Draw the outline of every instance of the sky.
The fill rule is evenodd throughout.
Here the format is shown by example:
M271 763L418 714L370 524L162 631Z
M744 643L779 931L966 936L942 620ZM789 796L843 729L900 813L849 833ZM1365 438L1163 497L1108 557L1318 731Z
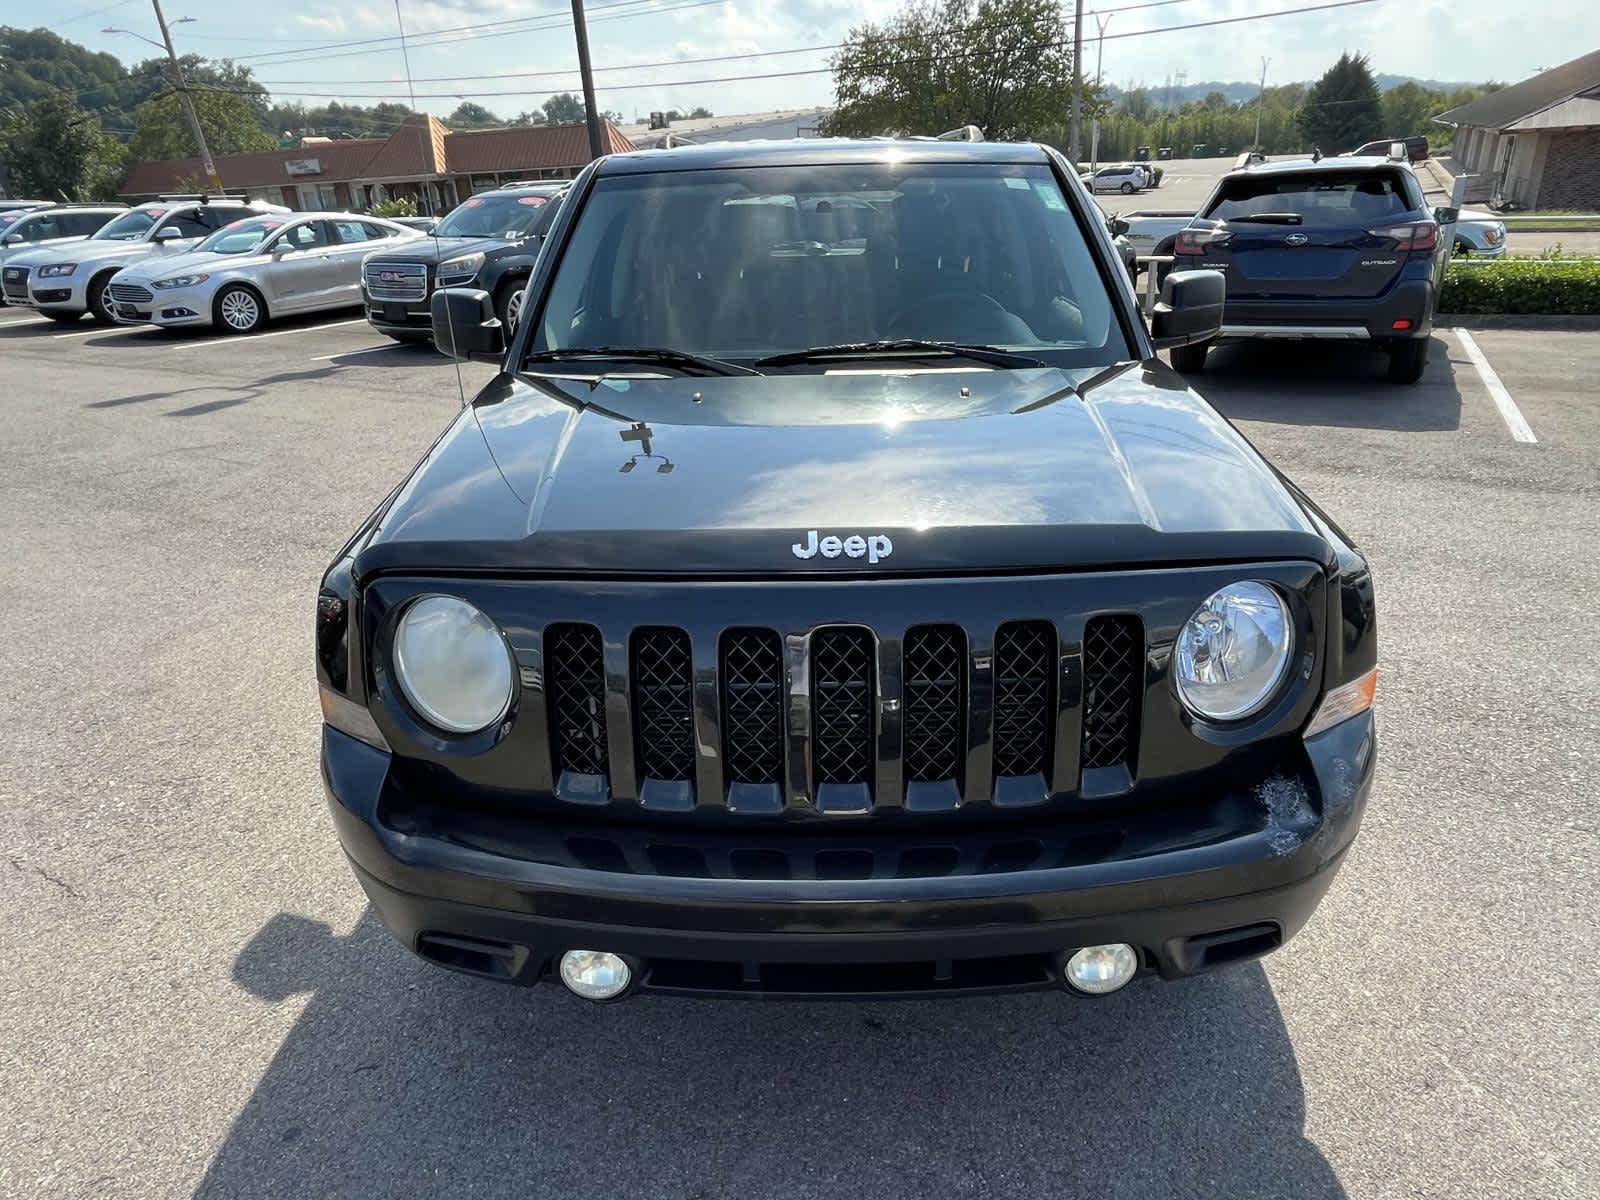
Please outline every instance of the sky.
M1345 49L1367 53L1374 71L1450 81L1519 80L1600 46L1600 6L1589 0L1539 0L1528 8L1498 0L1387 0L1203 29L1158 31L1172 26L1293 9L1323 0L1086 0L1085 38L1096 32L1090 5L1106 20L1102 78L1119 85L1256 80L1265 56L1269 84L1316 78ZM832 99L827 49L772 53L839 43L854 24L886 17L903 7L903 0L588 0L590 42L600 105L635 120L655 109L707 107L719 115L827 105ZM194 18L172 30L180 51L246 61L278 100L408 103L405 65L397 40L355 47L347 43L397 35L395 0L276 0L252 20L245 7L198 0L164 0L167 19ZM552 90L577 90L576 55L569 4L561 0L400 0L418 106L444 116L466 98L507 116L539 106ZM134 62L154 52L128 35L101 33L107 25L158 38L149 0L112 2L45 0L2 0L0 24L48 27L63 36ZM725 62L680 61L760 52L765 56ZM1095 66L1095 45L1086 42L1086 65ZM442 78L516 74L522 78ZM782 78L726 78L779 73Z

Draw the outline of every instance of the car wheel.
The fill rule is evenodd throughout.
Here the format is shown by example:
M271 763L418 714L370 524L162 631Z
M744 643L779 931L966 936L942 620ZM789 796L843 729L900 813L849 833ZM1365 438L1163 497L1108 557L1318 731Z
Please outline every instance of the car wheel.
M92 279L86 291L86 296L91 317L97 324L112 325L116 322L111 310L112 302L109 287L115 271L108 271Z
M1209 347L1207 343L1200 343L1173 347L1169 352L1171 365L1174 370L1183 374L1197 373L1203 370Z
M526 280L515 280L502 285L499 294L497 308L504 332L505 340L509 342L520 314L526 290Z
M1414 385L1419 381L1425 369L1431 339L1425 337L1401 341L1391 346L1387 374L1387 379L1392 383Z
M1132 194L1135 190L1135 186L1130 182L1124 181L1121 185L1120 189L1123 194Z
M257 332L265 322L265 309L260 297L250 288L240 285L232 285L220 291L214 303L214 322L219 329L229 334L246 334Z

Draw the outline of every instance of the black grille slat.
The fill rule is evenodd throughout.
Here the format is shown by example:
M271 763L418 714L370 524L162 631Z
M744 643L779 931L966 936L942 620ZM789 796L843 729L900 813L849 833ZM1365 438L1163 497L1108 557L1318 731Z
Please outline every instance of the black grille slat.
M1087 769L1133 764L1137 745L1139 687L1142 675L1143 631L1139 618L1129 615L1095 616L1086 624L1083 643L1084 683L1081 766Z
M995 776L1020 776L1046 772L1050 754L1050 732L1053 726L1052 695L1056 641L1054 629L1044 622L1021 622L1002 625L996 634L993 667L994 690L993 707L993 759Z
M908 631L903 648L903 726L905 777L911 782L938 781L957 778L961 775L965 641L959 626L925 626Z
M608 776L603 642L598 630L589 625L552 625L545 633L545 662L553 754L557 771L602 776Z
M674 781L692 779L694 765L691 656L688 635L681 629L647 628L636 631L633 638L632 679L638 767L643 777Z
M820 630L812 639L811 667L813 682L813 759L818 783L856 784L869 782L874 774L874 756L872 720L874 649L872 634L858 627Z
M723 750L726 778L733 783L774 784L781 783L783 763L783 698L785 674L779 637L771 630L744 629L727 631L721 642L720 666L723 706Z

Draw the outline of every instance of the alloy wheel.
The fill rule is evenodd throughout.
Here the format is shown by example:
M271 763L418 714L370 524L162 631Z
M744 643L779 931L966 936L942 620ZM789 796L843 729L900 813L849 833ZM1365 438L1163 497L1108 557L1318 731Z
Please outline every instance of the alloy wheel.
M226 294L221 301L220 310L223 320L233 329L240 332L247 332L255 327L259 320L260 314L259 306L253 295L241 289L236 289Z

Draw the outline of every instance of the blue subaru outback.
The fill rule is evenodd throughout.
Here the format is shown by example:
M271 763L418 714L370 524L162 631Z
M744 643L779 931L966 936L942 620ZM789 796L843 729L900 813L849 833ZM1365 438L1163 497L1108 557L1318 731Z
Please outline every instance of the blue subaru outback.
M1419 182L1406 164L1385 159L1341 158L1320 161L1270 162L1226 174L1174 245L1175 269L1207 268L1222 271L1227 283L1222 339L1333 339L1366 342L1388 351L1388 379L1413 384L1423 374L1444 262L1439 223L1452 217L1448 210L1428 208ZM1208 343L1175 347L1171 364L1181 372L1197 372L1204 366Z

